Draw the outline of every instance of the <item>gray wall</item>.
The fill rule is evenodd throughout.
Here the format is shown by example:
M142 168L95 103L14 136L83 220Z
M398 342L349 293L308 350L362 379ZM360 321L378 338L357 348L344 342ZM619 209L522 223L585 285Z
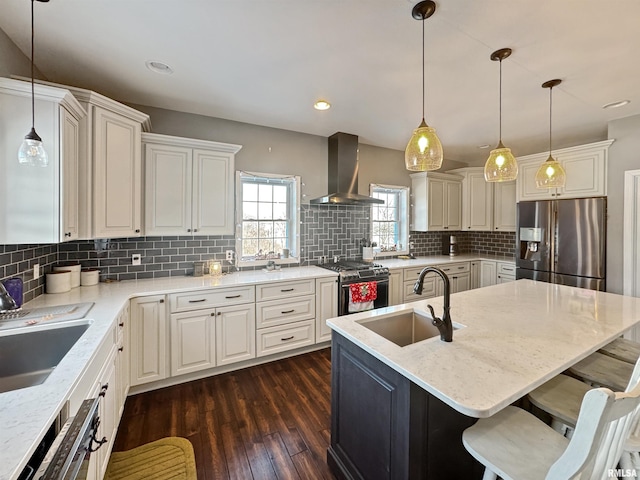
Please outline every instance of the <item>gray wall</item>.
M607 189L608 193L607 263L607 291L621 294L623 290L623 226L624 180L624 172L628 170L635 170L640 168L640 115L637 115L609 122L608 135L609 139L615 139L609 150L608 175Z
M31 75L30 59L22 53L19 49L9 38L4 31L0 29L0 77L7 77L11 75L17 75L30 77ZM36 78L44 79L44 77L36 68L35 73Z

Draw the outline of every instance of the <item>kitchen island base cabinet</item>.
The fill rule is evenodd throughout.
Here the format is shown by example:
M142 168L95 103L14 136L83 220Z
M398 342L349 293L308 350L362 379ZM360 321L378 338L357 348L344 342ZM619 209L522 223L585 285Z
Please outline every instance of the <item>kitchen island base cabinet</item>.
M462 415L334 331L332 338L331 446L328 450L327 462L338 479L374 478L379 479L437 479L454 478L481 479L484 468L469 455L461 441L463 430L476 423L476 419Z
M167 362L167 351L166 338L167 332L165 295L153 295L149 296L136 298L131 301L131 313L130 332L131 352L130 361L131 373L130 382L132 386L148 383L166 378L168 373Z

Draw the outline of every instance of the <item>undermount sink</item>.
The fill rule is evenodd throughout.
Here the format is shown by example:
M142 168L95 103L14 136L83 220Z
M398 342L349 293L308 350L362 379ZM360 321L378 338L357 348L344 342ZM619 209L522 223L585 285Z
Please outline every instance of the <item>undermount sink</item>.
M382 316L358 321L358 323L379 335L401 347L407 346L428 339L441 336L438 328L432 324L432 317L427 312L411 308ZM453 327L454 331L465 327L462 325L453 321Z
M92 320L84 319L69 322L65 324L52 325L51 328L39 328L22 333L0 336L0 393L42 384L91 324Z

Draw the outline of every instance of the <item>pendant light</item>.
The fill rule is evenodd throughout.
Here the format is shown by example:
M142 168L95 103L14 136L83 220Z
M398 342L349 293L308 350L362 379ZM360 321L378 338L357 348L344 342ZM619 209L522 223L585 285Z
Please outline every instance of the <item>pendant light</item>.
M412 136L407 145L405 152L405 165L407 170L414 171L427 171L436 170L441 167L443 159L443 152L442 145L438 137L434 128L428 126L425 121L425 48L424 21L428 18L432 16L436 8L436 4L431 0L425 0L416 4L412 10L412 15L414 19L422 21L422 120L418 128L414 131Z
M495 149L490 152L490 155L485 164L484 171L485 180L488 182L498 182L511 181L516 179L518 172L518 167L517 162L510 149L503 145L501 136L502 130L502 61L510 56L513 51L509 48L503 48L492 53L490 57L491 61L500 61L499 106L499 142Z
M552 157L552 89L561 83L561 79L553 79L542 84L542 88L549 88L549 158L541 165L537 171L535 179L537 188L543 189L546 188L560 188L565 186L566 180L566 174L564 169L559 162Z
M19 163L34 166L46 167L48 164L48 157L43 147L41 139L35 130L35 105L34 82L34 0L31 0L31 98L32 124L30 132L26 135L19 149L18 156ZM36 0L44 3L50 0Z

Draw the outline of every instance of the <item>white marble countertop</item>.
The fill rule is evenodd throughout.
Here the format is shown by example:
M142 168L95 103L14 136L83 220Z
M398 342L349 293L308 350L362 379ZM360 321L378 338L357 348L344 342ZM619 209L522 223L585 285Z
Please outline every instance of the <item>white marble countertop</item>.
M24 305L25 309L84 302L96 302L86 317L93 320L91 326L71 349L43 384L0 394L0 480L13 480L17 478L36 446L62 408L94 357L96 350L112 327L118 313L129 299L138 296L271 282L336 276L335 272L312 266L308 267L285 268L274 271L241 271L218 277L177 277L104 283L89 287L78 287L67 293L43 295Z
M631 297L527 280L518 281L457 293L451 296L451 318L466 327L454 331L452 343L441 342L439 336L403 347L398 346L357 322L412 308L428 312L426 305L431 303L437 316L442 316L443 301L441 297L330 319L326 322L334 330L463 414L480 418L490 416L612 340L640 321L640 298Z
M374 259L374 262L382 265L391 269L419 267L433 265L445 265L451 263L485 260L500 261L504 262L515 263L514 257L502 257L490 255L476 254L460 254L455 256L441 255L436 255L420 257L413 259L388 258L382 257Z

